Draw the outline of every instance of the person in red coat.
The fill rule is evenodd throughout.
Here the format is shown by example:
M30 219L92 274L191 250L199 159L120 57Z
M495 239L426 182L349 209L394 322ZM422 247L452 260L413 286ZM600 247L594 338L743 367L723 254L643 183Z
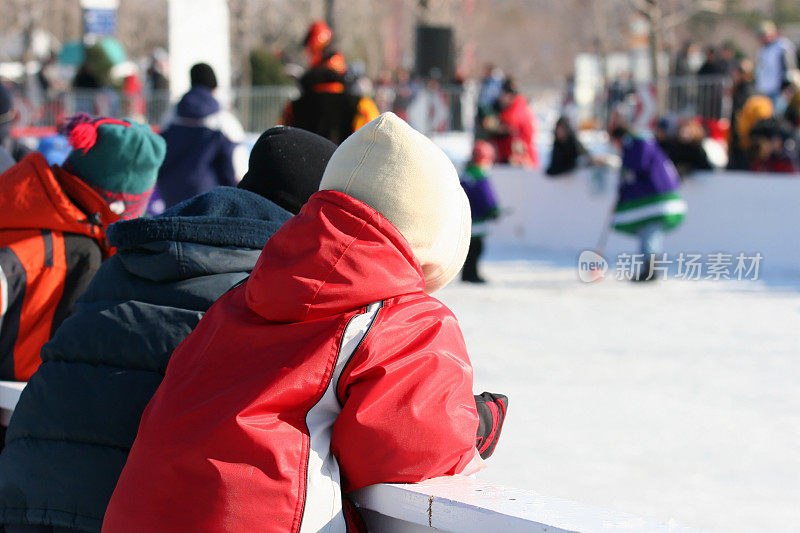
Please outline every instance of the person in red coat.
M500 110L496 120L486 125L488 130L493 132L490 138L497 151L497 162L510 164L534 169L539 167L539 159L535 144L536 118L525 97L519 93L513 80L507 79L504 83L498 102Z
M268 241L249 279L220 298L171 357L164 380L143 415L138 434L104 517L103 532L178 531L344 532L358 525L358 517L341 494L373 484L388 482L417 482L437 476L471 473L482 466L474 441L479 422L472 393L473 373L457 318L445 305L430 295L453 279L465 261L471 227L469 204L452 163L431 141L388 112L354 133L338 148L327 165L318 193Z

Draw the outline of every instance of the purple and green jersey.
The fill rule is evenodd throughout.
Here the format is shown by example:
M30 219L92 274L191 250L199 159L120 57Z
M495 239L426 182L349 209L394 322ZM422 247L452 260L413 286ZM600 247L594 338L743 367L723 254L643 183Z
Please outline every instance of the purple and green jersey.
M499 209L493 189L489 181L487 176L479 166L473 164L469 164L460 178L462 186L466 194L469 201L472 217L472 236L486 235L487 229L486 225L489 221L497 218L499 214Z
M623 141L622 175L620 179L618 199L613 220L614 228L618 231L634 234L642 227L653 222L661 221L665 230L673 229L681 223L687 211L687 205L678 192L680 185L680 178L673 164L656 143L639 138L628 136Z

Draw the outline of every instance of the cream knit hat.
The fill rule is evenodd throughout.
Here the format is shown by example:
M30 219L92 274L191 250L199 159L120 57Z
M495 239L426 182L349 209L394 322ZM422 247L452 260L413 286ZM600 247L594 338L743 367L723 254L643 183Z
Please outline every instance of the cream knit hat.
M392 113L384 113L354 133L341 144L330 159L322 178L319 190L335 190L349 195L365 203L379 212L396 227L409 243L423 270L427 293L432 293L448 284L462 267L468 250L471 230L471 217L468 200L459 182L458 174L449 159L435 144Z

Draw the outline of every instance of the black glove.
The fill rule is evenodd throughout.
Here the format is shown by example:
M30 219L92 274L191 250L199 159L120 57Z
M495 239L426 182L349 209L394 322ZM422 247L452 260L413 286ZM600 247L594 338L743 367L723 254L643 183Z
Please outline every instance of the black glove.
M486 459L491 456L498 442L504 420L506 415L508 404L508 398L501 394L494 394L485 392L480 395L475 395L476 406L479 418L479 424L476 437L476 447L482 459Z

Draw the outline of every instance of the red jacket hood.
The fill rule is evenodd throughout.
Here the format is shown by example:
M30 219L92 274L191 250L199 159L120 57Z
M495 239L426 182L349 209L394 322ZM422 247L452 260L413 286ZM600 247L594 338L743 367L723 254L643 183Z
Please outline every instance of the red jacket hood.
M0 176L0 229L44 229L78 234L92 237L102 244L105 240L104 231L110 224L119 220L119 216L110 211L105 201L85 183L75 176L56 166L51 168L41 154L34 152L27 156ZM95 215L96 221L90 221L88 215Z
M249 308L266 319L275 322L302 322L358 309L367 304L401 295L424 291L423 273L407 241L394 226L379 213L367 205L343 193L332 191L321 191L313 195L298 215L286 222L266 244L246 286L246 300Z

